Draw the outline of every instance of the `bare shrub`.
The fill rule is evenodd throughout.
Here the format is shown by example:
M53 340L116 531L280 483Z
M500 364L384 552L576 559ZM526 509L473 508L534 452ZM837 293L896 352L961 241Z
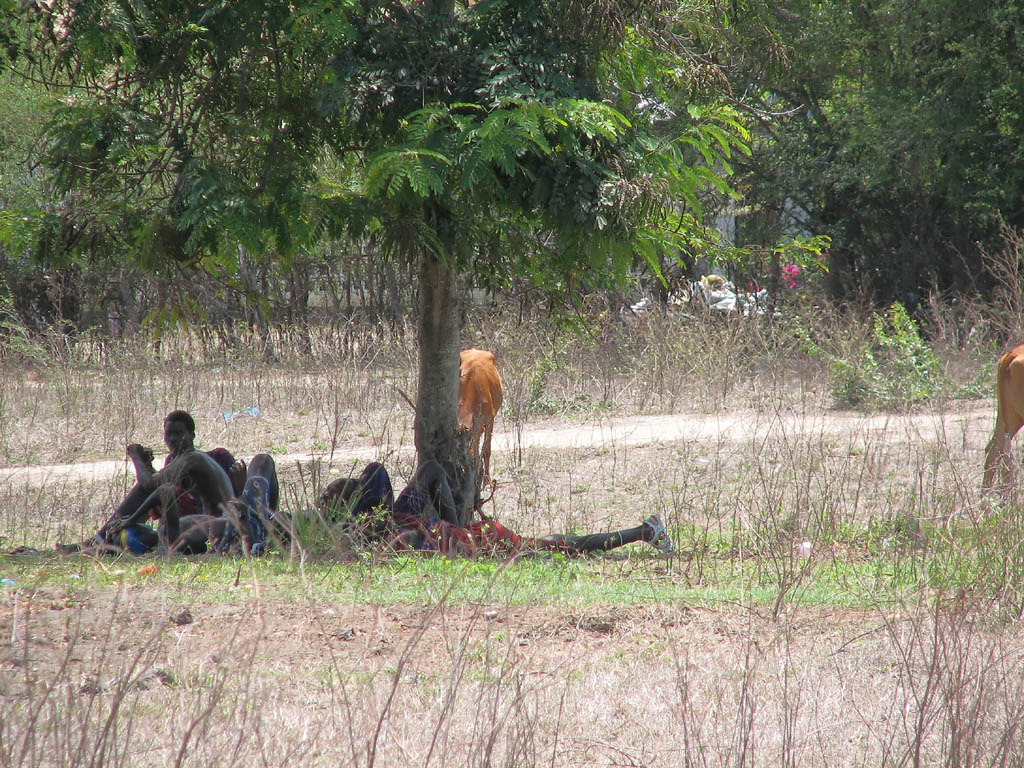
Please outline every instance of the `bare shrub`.
M987 271L997 285L986 305L987 310L986 315L999 346L1019 343L1024 336L1024 234L1004 226L1002 235L1004 245L1003 249L995 253L986 253L983 260Z

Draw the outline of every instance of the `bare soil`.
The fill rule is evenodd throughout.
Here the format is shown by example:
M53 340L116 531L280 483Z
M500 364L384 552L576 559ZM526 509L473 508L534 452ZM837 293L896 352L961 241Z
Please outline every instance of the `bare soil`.
M599 606L569 611L553 606L419 606L331 605L279 599L242 587L238 601L198 604L168 585L71 594L57 590L5 596L0 608L0 689L9 706L37 706L44 686L57 684L57 696L75 696L103 715L115 701L137 713L135 763L165 765L206 697L225 712L218 725L235 734L244 720L235 711L248 708L264 750L279 758L283 739L307 751L306 765L362 764L375 727L386 724L376 758L382 765L435 765L430 746L438 732L451 765L466 765L491 727L497 753L520 756L514 738L527 738L538 756L555 765L686 765L684 738L700 740L707 755L724 762L740 748L736 741L749 731L752 764L771 765L788 750L808 764L858 764L880 750L876 730L901 696L900 670L890 644L894 633L906 633L913 623L879 613L805 607L774 619L756 607L736 605ZM215 742L210 733L185 764L198 764ZM789 736L779 722L792 717Z

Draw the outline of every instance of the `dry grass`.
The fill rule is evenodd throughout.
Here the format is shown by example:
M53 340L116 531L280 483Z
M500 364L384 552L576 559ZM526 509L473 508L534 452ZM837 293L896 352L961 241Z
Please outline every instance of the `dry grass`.
M494 765L793 766L1012 765L1022 752L1021 673L1019 514L1011 503L990 514L977 496L979 456L991 424L992 402L946 401L905 413L855 414L829 411L828 371L781 328L663 314L631 328L598 317L593 336L578 339L543 325L477 317L472 344L497 350L507 385L493 514L525 533L630 526L654 510L671 522L681 551L668 562L630 553L583 562L564 583L565 600L452 599L460 578L499 582L523 576L516 570L434 572L426 600L352 592L330 585L359 577L330 546L296 558L278 583L244 563L196 563L186 573L158 560L156 575L140 576L136 560L64 562L0 560L0 573L18 577L15 587L0 587L0 765ZM372 329L345 328L272 339L273 363L253 344L226 351L202 347L189 335L108 345L24 339L0 367L0 449L7 467L119 459L127 441L158 442L162 414L179 406L195 412L202 446L227 445L243 456L267 449L278 456L289 510L307 508L325 479L369 458L383 458L401 479L412 469L411 415L400 393L414 393L410 338L383 339ZM125 471L90 479L51 471L43 485L21 470L0 483L0 540L4 549L77 537L94 528L125 490ZM987 344L949 346L938 340L936 351L954 382L967 383L991 353ZM609 578L634 581L646 596L626 606L572 595ZM671 438L637 438L626 418L673 413ZM835 340L858 337L850 315L832 319ZM574 425L604 436L592 442L566 430ZM814 545L809 559L793 547L805 539ZM256 405L260 416L222 416Z
M4 661L0 740L5 765L238 765L302 763L312 765L933 765L1012 764L1021 749L1021 637L1011 627L994 626L960 606L899 605L871 612L804 608L773 618L756 609L728 606L597 607L569 613L534 607L412 606L390 608L286 603L259 597L238 603L194 604L167 587L115 589L78 598L71 607L40 593L5 606L3 628L12 643ZM191 622L180 622L183 605Z

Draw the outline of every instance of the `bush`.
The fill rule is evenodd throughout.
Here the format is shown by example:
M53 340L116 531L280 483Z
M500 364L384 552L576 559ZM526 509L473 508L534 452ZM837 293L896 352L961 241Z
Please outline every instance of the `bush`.
M948 394L952 389L941 373L941 369L933 352L921 337L917 327L902 304L894 303L886 314L874 314L871 338L846 356L828 353L814 340L805 326L797 329L808 354L827 360L831 394L838 406L868 408L898 408L928 401L941 394Z

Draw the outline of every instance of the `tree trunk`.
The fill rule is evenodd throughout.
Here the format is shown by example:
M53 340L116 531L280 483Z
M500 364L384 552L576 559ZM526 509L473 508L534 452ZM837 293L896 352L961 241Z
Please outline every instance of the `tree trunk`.
M427 0L424 4L427 16L445 16L449 17L454 16L455 0Z
M460 523L464 525L471 521L474 507L475 472L467 457L466 440L458 437L456 427L458 401L460 334L456 275L450 266L428 254L421 254L419 262L418 343L419 349L419 389L417 397L415 423L415 442L419 462L433 459L439 462L448 475L460 516Z

